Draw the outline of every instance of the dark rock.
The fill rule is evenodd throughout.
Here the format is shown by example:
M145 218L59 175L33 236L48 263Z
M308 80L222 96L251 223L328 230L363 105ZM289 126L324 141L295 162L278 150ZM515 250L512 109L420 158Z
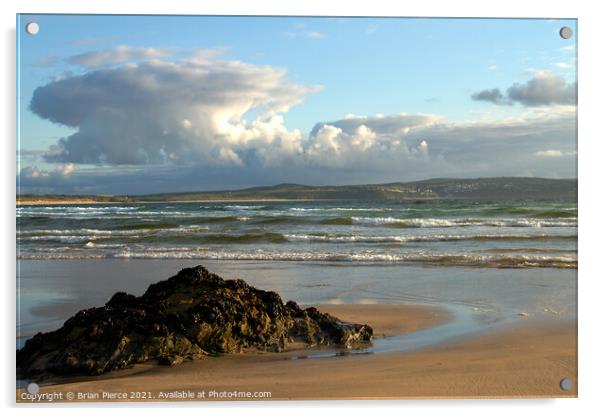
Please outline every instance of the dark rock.
M293 300L284 304L277 293L256 289L242 280L224 280L201 266L184 269L170 279L150 285L140 298L121 292L114 294L105 306L83 310L67 320L61 328L53 332L38 334L26 342L23 348L17 351L17 364L19 376L31 379L42 379L50 376L74 374L96 375L150 360L157 360L160 364L177 365L185 360L198 359L207 355L240 352L250 348L276 352L285 351L289 342L302 342L310 346L324 345L347 348L371 342L373 329L366 325L345 323L314 308L301 309Z

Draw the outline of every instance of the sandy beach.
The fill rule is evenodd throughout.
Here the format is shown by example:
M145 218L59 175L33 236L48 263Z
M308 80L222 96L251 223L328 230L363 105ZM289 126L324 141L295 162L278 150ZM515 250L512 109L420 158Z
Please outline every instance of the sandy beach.
M578 394L578 289L580 208L578 199L577 84L578 21L574 18L421 18L300 15L90 15L18 13L11 35L16 41L16 148L6 153L15 155L15 245L6 250L15 262L8 292L13 292L15 385L16 403L141 403L162 407L166 402L249 401L377 400L577 398ZM351 50L363 54L347 66ZM83 29L94 41L81 42Z
M410 351L300 359L311 350L298 350L281 353L247 353L214 357L170 367L164 367L148 364L94 378L64 379L59 384L42 386L39 393L53 393L68 402L68 392L83 401L118 401L191 400L185 394L193 394L196 400L237 400L231 392L259 392L260 398L249 397L244 400L376 399L522 397L577 397L576 327L574 323L551 318L537 321L528 317L517 317L516 322L494 332L481 334L425 348ZM444 309L419 305L320 305L321 310L331 313L344 320L365 322L373 326L377 336L391 336L410 333L443 324L450 318ZM562 378L570 378L575 385L567 392L558 386ZM17 401L25 401L21 390L17 390ZM137 400L133 395L142 395Z

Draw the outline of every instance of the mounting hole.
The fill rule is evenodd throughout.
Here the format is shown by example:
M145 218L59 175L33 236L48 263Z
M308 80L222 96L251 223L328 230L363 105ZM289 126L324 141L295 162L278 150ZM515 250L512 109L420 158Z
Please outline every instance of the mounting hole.
M561 38L565 39L569 39L571 38L573 34L573 30L569 27L567 26L565 26L561 28L559 32Z
M31 35L35 35L39 32L40 28L38 23L34 22L30 22L26 24L25 29L27 33Z
M567 378L563 378L560 382L560 388L565 391L570 390L573 388L573 383L571 379Z
M39 390L39 385L36 383L29 383L26 389L29 394L34 395L38 394Z

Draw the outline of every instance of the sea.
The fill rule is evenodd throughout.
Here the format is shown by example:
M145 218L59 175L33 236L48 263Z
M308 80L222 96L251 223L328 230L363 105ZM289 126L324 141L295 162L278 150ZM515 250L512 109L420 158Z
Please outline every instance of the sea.
M229 203L167 203L104 205L26 206L17 208L18 259L98 259L103 258L160 259L316 261L413 265L518 268L524 267L577 268L577 207L575 203L511 203L450 201L397 203L266 202L237 204Z
M37 332L55 329L80 309L103 305L116 290L141 295L148 285L176 274L182 268L200 264L225 278L242 278L258 288L277 291L284 300L294 300L303 305L338 304L425 304L447 309L457 319L449 325L463 325L463 330L453 326L442 332L456 336L523 319L576 320L577 298L577 204L573 201L494 201L434 200L430 201L385 202L208 202L25 206L17 206L17 346ZM426 339L440 339L430 334Z

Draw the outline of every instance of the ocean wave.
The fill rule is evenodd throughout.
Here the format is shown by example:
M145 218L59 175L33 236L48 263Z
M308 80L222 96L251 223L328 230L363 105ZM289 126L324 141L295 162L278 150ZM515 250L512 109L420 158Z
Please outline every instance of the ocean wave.
M179 224L172 222L145 222L141 223L116 225L113 226L113 230L126 230L124 231L133 230L143 230L141 231L150 230L158 230L163 229L176 228L180 226Z
M533 208L512 206L498 206L496 207L485 207L483 210L484 213L491 214L497 214L495 215L504 214L514 214L518 215L525 214L529 214L533 212Z
M39 236L31 236L24 238L18 238L18 240L33 241L53 242L57 242L76 243L89 240L91 238L90 236L74 235L41 235Z
M262 224L266 225L275 224L288 224L286 223L296 224L311 223L315 221L299 216L262 216L258 217L253 217L248 219L256 224Z
M355 235L337 235L315 234L285 234L284 236L291 241L325 242L329 243L331 242L342 243L351 242L349 243L362 242L375 243L406 242L408 238L399 236L377 236Z
M17 207L16 210L18 212L29 211L42 211L40 212L49 211L53 212L55 211L78 212L82 212L101 211L105 212L110 211L132 211L140 208L137 206L121 206L117 205L105 206L94 205L92 206L35 206Z
M243 211L250 210L252 211L257 210L268 210L272 208L272 207L265 205L227 205L222 207L224 208L222 209L229 210L234 210L238 211L243 210Z
M182 225L170 228L156 227L143 227L145 228L132 227L108 230L109 229L90 229L86 228L78 229L67 229L63 230L57 229L39 229L33 230L17 231L17 239L22 240L48 240L53 238L66 237L78 237L87 238L108 237L134 237L143 238L149 235L164 235L201 232L208 231L210 227L195 225Z
M260 243L280 243L289 241L284 235L277 233L264 232L264 233L227 234L209 234L198 237L199 242L219 244L237 244Z
M51 211L29 210L16 211L17 218L43 217L71 219L84 219L97 218L103 220L113 219L132 218L157 217L165 216L166 217L191 217L198 216L198 213L193 211L187 211L155 210L151 211L143 210L73 210Z
M397 236L379 236L357 235L354 234L348 235L308 234L285 234L284 236L291 241L300 241L333 243L400 243L423 242L475 241L496 241L529 240L539 241L556 240L564 240L577 241L577 235L551 235L543 234L533 235L517 234L513 235L499 234L493 234L439 235L419 235Z
M129 235L144 231L146 229L118 230L96 229L84 228L79 229L47 229L25 230L17 230L17 237L31 237L47 235ZM150 231L155 231L151 229L147 229Z
M525 253L543 253L548 254L552 253L556 254L560 253L577 255L577 249L557 249L543 248L523 247L520 248L494 248L481 250L482 252L489 253Z
M333 207L309 208L293 207L288 210L295 212L324 212L341 211L345 212L347 211L354 212L352 211L368 212L372 212L411 211L415 211L418 209L412 208L386 208L354 207Z
M473 226L492 227L533 227L537 228L546 227L576 227L577 222L568 220L562 221L531 219L501 219L471 218L448 219L440 218L413 218L403 219L395 217L340 217L330 222L331 224L352 225L369 225L384 226L394 228L432 228L455 227L469 227Z
M329 218L321 220L320 223L326 225L353 225L354 221L352 217L337 217L333 218Z
M31 215L37 218L44 218L62 220L60 219L71 220L78 220L87 221L92 219L99 220L113 220L136 219L167 217L167 218L174 217L181 218L194 217L198 214L193 213L179 212L169 212L148 211L144 212L128 212L120 213L114 212L109 214L91 213L80 214L72 213L57 213L49 214L47 213L42 216L38 213L33 214L17 214L17 219L29 220Z
M114 258L183 259L275 261L316 261L339 262L377 263L418 264L438 266L451 266L497 268L577 268L577 259L572 256L559 256L527 254L516 255L498 254L413 253L396 253L367 251L363 252L335 252L271 251L262 250L244 251L219 251L191 249L176 249L167 247L141 251L127 249L112 254L72 252L58 252L38 254L34 253L21 254L21 259Z
M576 219L576 217L575 213L571 211L561 210L547 210L549 211L538 212L534 214L531 215L532 218L567 218Z
M119 244L120 243L112 244L101 243L97 243L90 241L89 241L83 246L87 248L102 249L120 249L127 248L127 244L123 243Z
M395 228L438 228L461 227L521 227L525 228L564 227L577 227L577 219L573 217L543 218L494 219L480 218L402 218L389 216L385 217L350 216L317 217L294 215L249 215L245 216L237 215L208 215L202 216L189 214L186 218L178 217L173 218L167 215L163 218L146 218L142 216L134 218L115 218L115 220L125 220L131 223L123 223L106 218L101 218L98 224L102 225L106 224L116 230L133 230L166 229L177 227L181 225L214 224L221 224L249 222L260 225L313 224L339 226L349 226L353 225ZM38 224L39 229L44 231L43 224ZM19 224L24 224L22 220Z
M353 217L354 223L361 224L373 224L390 226L396 228L414 228L437 227L451 227L464 225L463 221L445 219L429 218L420 218L402 219L389 217L379 218Z
M242 221L248 221L251 217L229 216L210 216L206 217L199 217L195 218L195 221L201 223L228 223Z
M198 242L222 244L242 244L255 242L272 243L303 242L348 243L396 243L456 241L537 240L543 241L552 240L564 240L577 241L577 234L520 233L483 233L484 229L472 231L468 229L463 233L445 233L435 234L431 233L395 235L378 235L359 233L329 233L307 232L287 233L271 231L267 232L258 227L254 230L236 233L222 233L208 234L209 226L195 224L174 226L170 223L121 225L113 229L82 228L78 229L51 229L17 230L17 241L71 242L75 243L87 240L102 240L114 242L135 240L141 242L150 241L159 242L163 241L176 243L183 242L193 243ZM271 222L264 218L258 223L264 225L274 224L288 220L280 217L274 217ZM436 227L431 223L431 227Z

